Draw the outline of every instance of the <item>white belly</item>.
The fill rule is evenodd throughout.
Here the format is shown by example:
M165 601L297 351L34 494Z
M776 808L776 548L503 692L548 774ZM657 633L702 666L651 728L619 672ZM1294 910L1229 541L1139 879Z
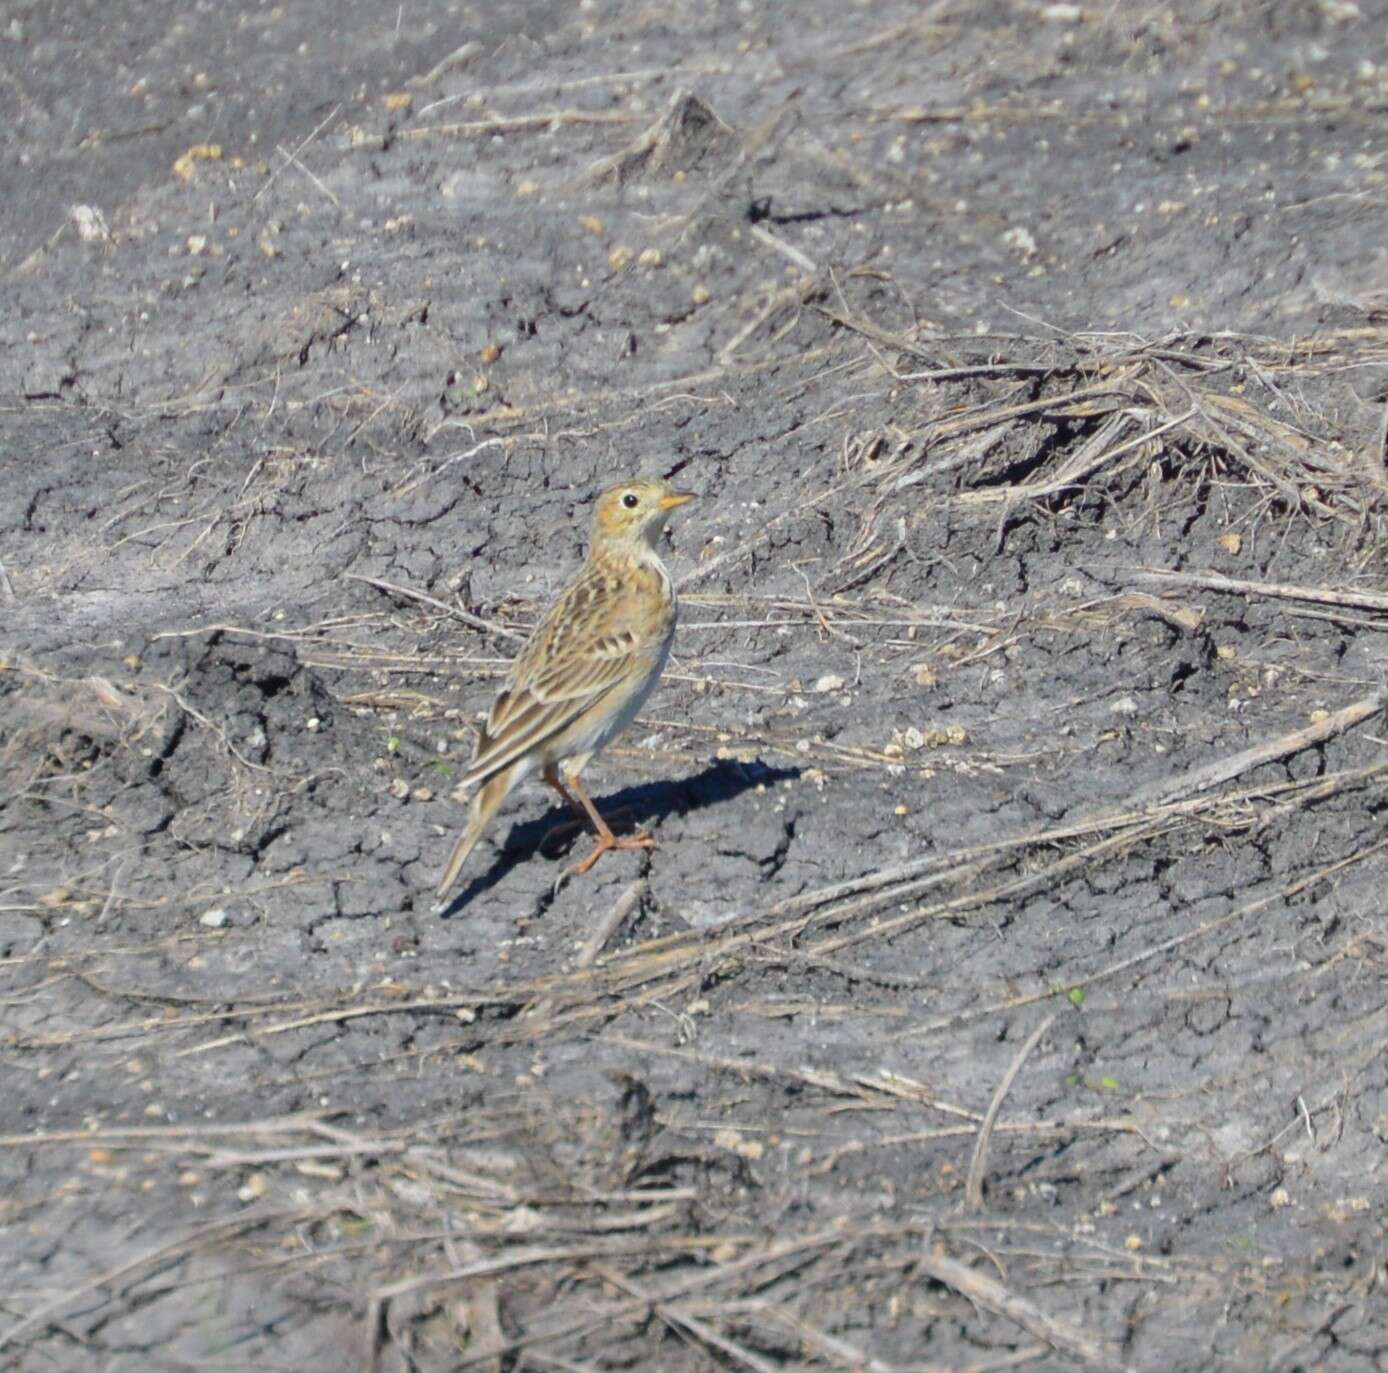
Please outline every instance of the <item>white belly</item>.
M609 714L595 721L590 731L572 740L567 750L570 771L579 772L588 761L611 743L637 716L658 685L669 657L673 638L671 633L660 646L654 668L644 682Z

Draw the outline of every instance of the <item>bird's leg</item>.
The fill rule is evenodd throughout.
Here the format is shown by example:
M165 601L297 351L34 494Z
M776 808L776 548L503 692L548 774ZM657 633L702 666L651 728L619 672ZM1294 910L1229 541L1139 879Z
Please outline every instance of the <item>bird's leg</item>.
M581 823L587 819L586 811L568 788L564 785L556 765L551 764L543 770L543 781L558 793Z
M635 848L654 848L657 842L651 834L638 828L633 834L620 837L615 835L581 785L576 774L570 773L567 784L583 807L596 832L598 843L594 850L578 863L571 866L565 873L583 874L589 871L603 854L612 849Z
M562 781L557 767L552 764L544 769L542 776L545 783L558 793L573 814L573 819L556 823L546 832L541 845L542 851L554 853L553 845L564 843L576 833L589 828L589 819L586 811Z

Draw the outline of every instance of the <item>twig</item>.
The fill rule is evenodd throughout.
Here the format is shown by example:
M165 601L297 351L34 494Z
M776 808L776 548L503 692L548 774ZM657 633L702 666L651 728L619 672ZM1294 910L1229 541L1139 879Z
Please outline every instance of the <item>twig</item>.
M632 1039L620 1034L603 1035L602 1044L626 1048L647 1055L659 1054L700 1064L715 1071L727 1072L744 1080L761 1079L776 1082L786 1081L843 1096L871 1106L883 1098L882 1090L870 1082L858 1087L832 1071L784 1066L771 1066L740 1058L728 1058L650 1041Z
M756 1373L776 1373L777 1368L742 1346L722 1335L678 1305L664 1302L609 1265L595 1264L594 1271L612 1285L643 1302L666 1323L676 1329L682 1328L706 1344L726 1354L736 1362L750 1368Z
M726 564L744 557L763 540L768 537L773 529L783 521L814 509L859 481L856 477L826 489L810 499L795 506L786 509L759 524L758 531L753 537L738 547L723 553L684 575L677 584L681 591L705 581Z
M619 71L607 71L561 81L552 80L552 73L542 79L485 86L469 86L462 94L442 97L420 110L421 117L433 109L468 99L486 100L555 91L567 91L603 85L620 87L657 81L666 83L684 75L705 76L720 74L724 69L716 63L693 63L679 66L660 66ZM426 74L409 79L408 85L421 86L434 82L453 65L468 62L482 51L480 45L473 42L453 51Z
M783 255L803 272L810 276L818 275L818 266L810 257L797 248L758 225L751 225L747 230L749 235L773 250Z
M412 474L425 464L417 464L409 475L409 479L394 488L391 494L399 499L411 493L421 484L436 481L453 466L458 463L470 459L490 447L506 447L509 441L500 437L487 439L477 443L471 448L452 454L439 463L437 467L431 471L422 471L417 477Z
M1274 905L1280 905L1320 882L1357 863L1388 849L1388 840L1383 840L1232 911L1204 922L1195 928L1171 937L1138 953L1117 961L1074 982L1076 987L1088 988L1148 960L1198 940L1215 931ZM1056 995L1053 987L1044 990L1012 996L1000 1002L973 1006L967 1011L953 1013L899 1033L895 1038L904 1039L941 1030L957 1028L965 1023L1046 1000Z
M893 333L864 318L841 313L821 304L815 308L832 322L878 344L895 350L928 363L934 364L934 356L906 335ZM944 341L931 339L937 343Z
M121 1141L142 1141L194 1139L224 1135L264 1135L299 1130L310 1130L319 1120L319 1113L307 1112L263 1120L202 1126L155 1126L113 1127L98 1131L78 1130L0 1135L0 1147L41 1148L55 1144L75 1143L90 1146L120 1146Z
M1258 766L1296 753L1334 737L1382 711L1388 703L1388 689L1381 689L1313 724L1267 741L1234 755L1191 770L1175 778L1170 778L1141 788L1128 799L1128 808L1135 809L1163 806L1224 783Z
M276 151L305 175L336 208L341 209L341 203L336 195L309 169L300 161L296 154L288 151L281 145L276 145Z
M593 124L606 125L631 123L642 116L620 111L594 111L570 109L565 110L487 119L450 124L432 125L400 131L397 137L403 141L414 141L436 135L453 136L474 136L574 124Z
M386 1015L417 1010L454 1009L473 1004L472 999L426 999L393 1002L341 1004L332 1008L259 1028L255 1034L268 1037L325 1023L338 1023L365 1016ZM238 1032L210 1042L178 1051L174 1057L192 1056L245 1040L246 1034ZM164 1027L177 1027L195 1020L226 1020L243 1018L249 1014L249 1009L166 1022ZM274 1008L266 1007L262 1011L271 1012Z
M585 942L576 960L576 967L581 968L591 967L602 951L605 945L627 917L641 902L647 886L645 879L637 879L628 886L606 916L599 921Z
M3 592L4 600L8 603L12 603L17 599L14 590L3 561L0 561L0 592Z
M723 345L716 358L720 364L727 367L745 342L765 323L785 307L801 307L821 288L815 278L803 278L798 282L766 293L760 310Z
M1327 587L1309 587L1290 584L1261 582L1230 578L1214 573L1196 573L1145 567L1134 570L1139 579L1173 585L1191 586L1231 594L1255 595L1378 611L1388 612L1388 596L1357 592L1337 591Z
M584 943L575 961L576 972L590 969L596 961L607 941L630 913L639 903L646 889L645 879L638 879L631 883ZM541 1024L552 1015L556 1005L552 997L546 997L524 1009L524 1017L533 1024ZM562 872L554 885L556 893L564 878Z
M1214 433L1216 443L1237 457L1248 469L1261 475L1280 491L1289 509L1293 513L1303 508L1304 497L1296 483L1258 458L1234 437L1225 423L1213 417L1209 411L1216 410L1222 412L1226 419L1247 428L1247 413L1252 409L1244 402L1212 392L1203 392L1198 402L1190 394L1189 389L1182 385L1182 389L1199 409L1200 416ZM1209 442L1193 425L1190 432L1200 441ZM1255 438L1262 438L1263 434L1255 429Z
M1107 812L1048 829L1026 833L1001 840L954 849L863 874L784 899L770 907L764 914L773 917L825 907L850 897L895 889L877 899L897 901L950 879L960 880L983 873L988 862L1027 848L1052 848L1066 841L1136 825L1145 817L1139 809L1117 813ZM1388 766L1381 762L1368 767L1331 774L1313 783L1285 782L1233 792L1223 799L1236 803L1293 792L1295 804L1333 794L1337 789L1368 781ZM1196 814L1208 802L1189 801L1172 808L1173 818ZM864 908L860 903L835 909L835 919Z
M844 1240L843 1230L833 1229L782 1242L742 1258L706 1269L691 1279L681 1280L659 1296L661 1301L668 1301L723 1283L743 1273L788 1259L803 1263L810 1250L828 1248ZM528 1334L512 1340L498 1353L509 1354L542 1341L552 1344L594 1331L611 1322L639 1312L650 1305L647 1300L634 1299L596 1317L588 1316L560 1327ZM483 1356L465 1356L452 1366L459 1372L481 1362ZM712 1247L705 1238L694 1242L703 1247Z
M1197 632L1204 622L1204 612L1147 593L1131 592L1102 599L1075 607L1068 613L1076 613L1088 611L1122 613L1126 611L1145 612L1156 616L1187 634Z
M996 1280L946 1256L939 1249L926 1253L918 1262L918 1268L973 1302L1013 1322L1044 1341L1058 1352L1078 1358L1092 1367L1114 1373L1128 1373L1127 1367L1111 1349L1099 1343L1075 1326L1048 1315L1033 1303L1011 1291Z
M1071 369L1070 364L1039 365L1020 363L993 363L933 369L915 373L899 373L896 380L939 382L961 380L978 376L1048 376L1067 372Z
M669 1249L681 1253L688 1242L676 1236L668 1241L642 1241L556 1247L538 1246L518 1249L499 1257L393 1283L370 1292L366 1329L366 1367L372 1373L379 1371L385 1315L390 1301L397 1297L537 1264L611 1260L627 1253L640 1254ZM835 1228L780 1242L749 1256L706 1269L690 1280L684 1281L659 1299L666 1301L718 1284L743 1272L844 1242L843 1230ZM589 1318L574 1326L529 1335L510 1341L505 1347L463 1357L450 1365L459 1371L494 1357L507 1355L541 1339L554 1342L650 1304L647 1299L636 1299L628 1306L594 1321Z
M1097 412L1090 407L1092 402L1113 401L1115 409L1121 403L1131 403L1132 397L1123 385L1133 380L1131 371L1114 374L1101 383L1080 388L1061 395L1049 395L1038 399L993 409L981 408L934 422L927 435L929 447L933 448L948 440L974 431L1034 415L1051 414L1064 417L1089 416ZM1001 499L1009 493L992 493L991 499ZM980 499L985 493L965 493Z
M382 591L427 604L479 630L515 640L525 639L524 633L510 629L495 622L489 621L421 592L366 575L345 572L345 579L361 582Z
M410 1148L405 1140L381 1140L353 1144L317 1145L272 1150L237 1152L210 1152L204 1163L210 1169L259 1167L272 1163L303 1160L336 1159L359 1156L375 1157L406 1152Z
M355 427L348 434L344 439L337 441L338 447L342 450L347 449L359 434L382 413L393 405L410 383L405 382L386 398Z
M794 1333L809 1346L828 1358L836 1360L855 1373L895 1373L894 1367L867 1355L861 1350L836 1336L820 1329L778 1303L762 1299L751 1304L751 1309L771 1320L778 1322Z
M990 1358L964 1366L959 1373L999 1373L1003 1370L1017 1368L1043 1357L1051 1350L1047 1343L1037 1343L1020 1347L1012 1353L995 1358Z
M842 1159L878 1150L899 1151L902 1147L936 1143L945 1140L964 1139L977 1134L977 1126L971 1123L954 1126L945 1126L881 1136L871 1139L857 1138L821 1154L808 1170L810 1176L822 1176L831 1173ZM996 1133L1034 1138L1075 1138L1083 1131L1137 1136L1150 1146L1150 1141L1133 1121L1118 1116L1112 1119L1067 1121L1059 1119L1003 1122L996 1127Z
M251 199L251 205L255 204L274 182L281 172L292 162L299 166L301 170L305 170L297 160L298 154L306 148L337 114L342 107L339 102L291 153L285 153L282 148L277 149L286 159L273 171Z
M983 1180L991 1138L1002 1104L1026 1060L1056 1019L1056 1013L1052 1013L1038 1025L1022 1046L999 1083L990 1102L979 1130L966 1182L965 1197L968 1209L976 1211L983 1206Z
M33 1311L0 1334L0 1350L12 1344L28 1332L44 1324L74 1302L148 1266L161 1263L172 1257L187 1253L202 1240L218 1237L224 1239L275 1219L304 1218L322 1213L318 1209L301 1207L251 1212L199 1227L182 1238L159 1246L133 1259L118 1265L63 1293Z
M599 1257L612 1257L627 1251L643 1252L649 1245L643 1240L636 1243L622 1241L615 1246L586 1244L565 1246L534 1246L518 1248L502 1255L470 1263L441 1272L401 1280L375 1289L370 1295L371 1304L375 1306L405 1295L540 1264L592 1260Z
M908 910L902 914L810 944L807 951L820 956L872 939L888 939L929 920L940 919L1003 901L1017 901L1054 883L1073 872L1106 860L1111 853L1126 850L1163 833L1172 821L1159 815L1146 824L1128 826L1035 870L1026 871L989 889L963 892L958 896L926 906ZM844 911L836 908L828 912L819 912L813 919L817 924L838 923ZM941 876L964 880L982 874L985 865L977 864L958 872ZM936 884L938 877L931 877L893 893L894 901L913 893L916 886ZM880 904L866 901L856 905Z
M129 860L125 858L120 860L117 864L111 880L111 885L102 909L94 922L98 925L103 923L118 899L118 889L120 881L123 876Z
M1087 444L1068 462L1062 465L1052 477L1037 481L999 489L967 492L957 498L961 504L994 503L1000 501L1007 503L1038 499L1078 485L1084 479L1106 464L1134 449L1142 447L1172 429L1183 425L1196 413L1191 410L1153 429L1147 430L1109 449L1102 443ZM1115 430L1126 425L1127 415L1111 416L1109 422ZM1110 430L1106 424L1096 437L1107 438Z
M253 770L268 774L274 770L264 765L254 762L242 754L231 742L225 730L218 726L206 716L193 707L174 689L162 683L151 683L152 688L167 695L188 715L218 737L227 751L245 766Z
M824 639L830 638L837 634L845 639L855 648L862 649L862 642L843 631L835 629L816 603L812 584L803 567L797 566L796 570L801 577L805 585L808 604Z

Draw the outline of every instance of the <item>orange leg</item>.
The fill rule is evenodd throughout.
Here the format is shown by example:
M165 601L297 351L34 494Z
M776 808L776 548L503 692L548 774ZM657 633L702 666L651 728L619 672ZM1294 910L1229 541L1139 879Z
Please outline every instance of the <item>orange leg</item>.
M576 776L569 775L568 785L586 813L594 828L598 841L596 848L579 862L566 869L566 873L586 874L603 854L612 849L641 848L653 848L657 844L653 836L644 830L638 829L631 835L616 837L581 785ZM561 783L557 783L558 789L569 795Z
M559 794L581 822L586 818L585 810L563 782L556 766L552 764L544 769L542 776L545 782Z
M548 851L552 845L564 843L575 833L589 828L589 820L585 810L562 781L556 767L551 765L542 774L544 780L563 800L572 813L573 819L556 823L547 831L542 842L542 851Z

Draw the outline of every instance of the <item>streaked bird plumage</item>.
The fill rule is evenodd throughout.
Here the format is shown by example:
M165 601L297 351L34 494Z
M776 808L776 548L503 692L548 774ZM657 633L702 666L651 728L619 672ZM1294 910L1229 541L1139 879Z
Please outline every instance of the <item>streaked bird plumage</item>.
M536 772L593 824L599 845L576 869L584 872L610 847L650 847L655 842L644 832L616 839L577 780L583 768L632 721L658 683L673 641L677 610L674 588L655 548L670 512L694 497L661 480L631 480L609 488L597 499L589 554L582 568L550 607L513 664L479 734L476 752L461 785L476 785L467 822L440 880L434 909L444 910L466 859L512 788Z

